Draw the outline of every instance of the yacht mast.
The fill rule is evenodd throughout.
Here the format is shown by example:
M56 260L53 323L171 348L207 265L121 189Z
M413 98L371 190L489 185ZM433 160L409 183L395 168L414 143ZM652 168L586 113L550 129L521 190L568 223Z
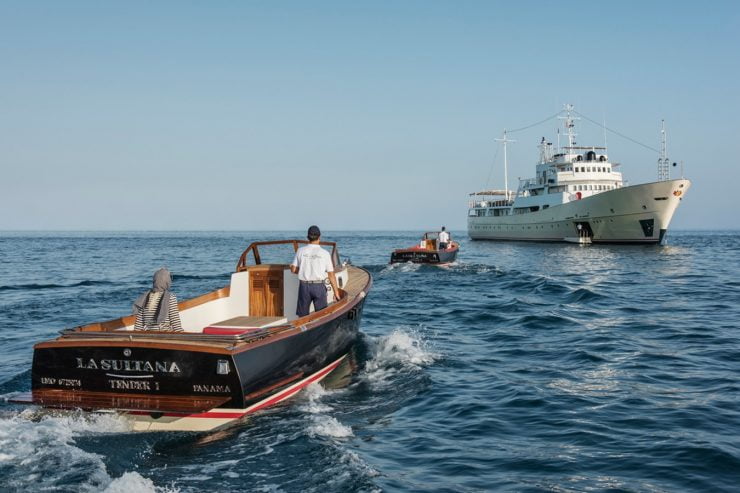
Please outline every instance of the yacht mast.
M662 125L661 130L661 146L660 155L658 161L658 181L668 181L670 178L670 170L669 161L667 157L667 141L665 128L665 124L664 120L661 120Z
M576 144L575 138L577 135L574 130L575 126L575 121L581 119L578 117L572 117L570 113L574 110L574 106L571 104L564 104L564 111L566 112L566 116L560 116L557 118L564 120L564 125L567 130L568 142L568 147L571 148Z
M512 142L512 143L517 141L508 139L506 129L503 133L503 138L497 139L494 140L503 143L504 155L504 161L505 183L505 188L506 200L509 201L508 177L508 172L507 149L507 143Z

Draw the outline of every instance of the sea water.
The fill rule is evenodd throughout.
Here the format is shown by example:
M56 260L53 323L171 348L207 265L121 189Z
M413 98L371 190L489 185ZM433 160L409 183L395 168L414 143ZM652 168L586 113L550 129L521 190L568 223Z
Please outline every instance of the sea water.
M447 267L387 264L392 249L417 243L417 232L325 232L325 239L340 243L341 255L372 272L375 281L366 304L355 355L356 367L341 386L312 386L288 403L265 411L224 430L211 433L132 433L116 414L49 414L7 403L7 398L29 389L33 343L56 336L59 329L130 314L132 300L149 287L152 273L163 265L173 271L173 291L183 300L226 285L240 253L251 241L300 237L302 233L233 232L183 233L0 233L0 491L238 491L314 492L383 491L652 491L740 491L740 232L671 232L665 246L585 246L562 244L471 242L458 232L461 249L457 262Z

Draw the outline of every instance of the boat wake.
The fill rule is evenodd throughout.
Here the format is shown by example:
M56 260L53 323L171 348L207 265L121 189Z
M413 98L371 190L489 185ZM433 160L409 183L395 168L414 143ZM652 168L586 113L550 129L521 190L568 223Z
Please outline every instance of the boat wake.
M152 492L161 493L175 493L180 491L180 488L160 487L155 486L152 480L146 478L135 472L126 472L120 477L111 481L102 493L128 493L133 492L148 493Z
M369 338L370 356L365 365L365 369L361 376L374 387L385 387L393 384L396 376L413 371L417 371L432 363L440 357L432 349L429 342L422 336L420 328L400 327L393 330L390 334L374 338Z
M341 392L341 390L327 390L321 384L315 383L305 389L304 394L304 403L298 408L308 415L310 423L307 430L309 436L314 437L347 438L353 436L352 428L342 423L335 417L330 414L334 409L324 401L327 396Z
M166 492L175 490L156 487L152 481L135 472L127 472L115 479L110 476L101 455L85 451L77 442L81 440L92 439L104 435L129 432L129 428L125 420L115 415L101 414L73 413L58 414L40 413L35 409L26 409L19 413L6 413L0 417L0 475L3 479L4 491L50 490L65 489L80 491L103 491L112 493L133 491L142 492Z
M407 262L405 263L399 263L389 264L383 267L378 274L380 276L394 272L415 272L419 270L423 265L417 263Z
M458 260L454 261L456 262L442 266L452 271L457 274L462 274L466 275L471 274L481 274L504 275L505 273L492 264L470 263Z

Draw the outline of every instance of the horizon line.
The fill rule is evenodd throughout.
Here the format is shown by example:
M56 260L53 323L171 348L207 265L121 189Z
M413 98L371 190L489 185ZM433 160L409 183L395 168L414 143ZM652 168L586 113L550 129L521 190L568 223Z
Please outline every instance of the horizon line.
M0 229L0 234L5 233L106 233L212 233L218 232L239 233L289 232L304 231L305 227L300 229ZM402 232L428 230L424 228L390 229L370 229L324 229L324 231L345 232ZM675 231L685 232L696 231L740 231L740 227L722 227L718 228L674 228L668 232ZM455 230L458 228L447 228ZM464 229L457 229L460 231Z

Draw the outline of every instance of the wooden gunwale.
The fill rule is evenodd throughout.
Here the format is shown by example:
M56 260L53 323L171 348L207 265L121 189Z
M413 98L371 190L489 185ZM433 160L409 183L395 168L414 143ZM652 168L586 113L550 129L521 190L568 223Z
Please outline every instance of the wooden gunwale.
M217 344L205 342L196 344L185 340L181 343L174 342L146 341L139 339L121 339L111 340L107 338L105 340L101 339L56 339L35 344L34 349L56 348L63 347L137 347L163 349L220 354L232 354L228 347L224 347L224 344Z

